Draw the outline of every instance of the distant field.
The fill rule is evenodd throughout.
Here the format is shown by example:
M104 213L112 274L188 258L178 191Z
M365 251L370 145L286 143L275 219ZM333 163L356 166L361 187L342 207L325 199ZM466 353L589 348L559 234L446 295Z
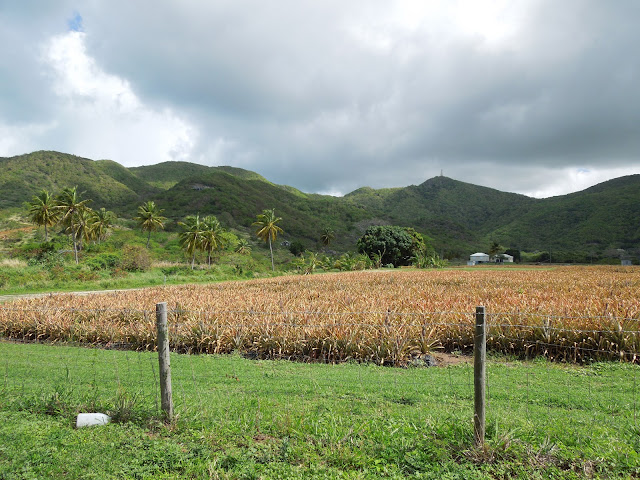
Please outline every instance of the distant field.
M215 353L246 352L261 358L288 358L329 361L361 360L384 364L401 365L435 349L464 351L471 348L475 306L484 305L488 313L489 331L488 348L493 351L524 356L544 355L551 358L578 362L612 358L635 360L640 350L640 269L633 267L547 267L536 269L483 269L469 270L360 272L304 276L291 276L252 281L150 288L136 291L85 296L59 295L19 300L0 306L0 335L10 338L67 341L100 345L115 344L122 348L153 349L155 341L155 303L168 302L173 348L179 351Z

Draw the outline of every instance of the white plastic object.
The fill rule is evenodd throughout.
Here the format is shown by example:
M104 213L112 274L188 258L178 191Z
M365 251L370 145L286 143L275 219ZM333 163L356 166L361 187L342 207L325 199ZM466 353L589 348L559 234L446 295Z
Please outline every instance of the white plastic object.
M110 422L111 418L107 415L102 413L81 413L77 415L76 428L79 428L88 426L105 425Z

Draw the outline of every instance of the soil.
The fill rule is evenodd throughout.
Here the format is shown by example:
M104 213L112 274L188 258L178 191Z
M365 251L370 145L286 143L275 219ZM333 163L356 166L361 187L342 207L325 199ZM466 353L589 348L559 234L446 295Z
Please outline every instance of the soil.
M442 367L457 365L462 364L469 364L473 363L473 357L469 355L456 354L446 353L435 353L431 355L437 360L437 366Z

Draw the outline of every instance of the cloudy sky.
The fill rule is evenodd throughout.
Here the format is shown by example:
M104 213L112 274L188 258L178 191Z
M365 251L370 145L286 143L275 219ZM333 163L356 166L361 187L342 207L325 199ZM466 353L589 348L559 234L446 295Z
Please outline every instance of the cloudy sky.
M210 165L231 165L256 171L277 183L292 185L306 192L343 194L365 185L376 188L413 185L440 174L463 181L539 197L569 193L617 176L640 173L640 0L440 0L276 0L269 2L254 0L0 0L0 156L12 156L38 150L55 150L95 159L112 159L126 166L147 165L175 159Z

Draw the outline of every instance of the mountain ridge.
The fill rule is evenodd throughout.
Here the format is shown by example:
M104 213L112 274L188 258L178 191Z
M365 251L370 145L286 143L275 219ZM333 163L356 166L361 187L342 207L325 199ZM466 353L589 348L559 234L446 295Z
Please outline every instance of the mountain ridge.
M619 177L571 194L541 199L472 184L441 176L430 178L417 185L378 189L361 187L341 197L303 192L294 187L275 184L258 173L231 166L210 167L186 162L164 162L156 165L128 168L110 160L93 160L58 152L41 151L0 159L0 209L21 207L43 188L53 191L76 185L97 207L104 206L125 217L134 217L138 205L147 200L155 200L171 220L177 221L189 214L215 214L228 227L249 231L256 214L267 208L275 208L285 230L285 238L302 241L310 248L316 247L322 230L329 227L337 233L333 249L350 250L366 227L373 224L393 224L412 227L427 236L438 250L450 256L461 256L470 250L486 250L490 242L495 241L507 247L529 251L553 249L584 256L590 252L616 248L637 249L640 244L640 226L632 219L640 217L640 175Z

